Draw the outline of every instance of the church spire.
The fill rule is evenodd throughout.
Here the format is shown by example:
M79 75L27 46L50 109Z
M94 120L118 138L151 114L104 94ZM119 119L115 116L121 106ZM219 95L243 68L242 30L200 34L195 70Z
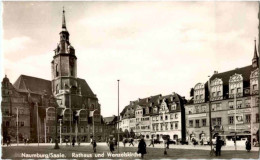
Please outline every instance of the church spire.
M62 24L62 29L66 29L66 25L65 16L65 11L63 6L63 11Z
M258 58L259 58L257 53L256 44L256 39L254 40L255 42L254 55L252 61L252 66L255 67L253 68L258 67Z

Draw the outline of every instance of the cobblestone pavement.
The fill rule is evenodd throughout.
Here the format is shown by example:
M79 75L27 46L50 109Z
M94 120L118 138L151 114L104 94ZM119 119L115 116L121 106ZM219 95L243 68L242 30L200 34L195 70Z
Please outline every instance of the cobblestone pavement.
M65 159L109 159L133 159L140 158L138 154L136 154L137 148L137 144L133 147L127 147L129 146L123 147L121 143L119 148L120 155L118 154L118 150L116 149L112 157L110 154L108 146L104 143L97 143L97 151L94 155L93 151L92 146L87 143L79 146L71 147L64 144L57 150L53 148L55 144L40 144L39 148L37 144L30 144L25 146L24 144L20 144L17 146L16 144L12 144L12 146L6 147L2 147L2 159L18 159L22 158L24 159L28 158L33 159L39 158L44 159L60 158ZM252 159L259 159L259 155L258 148L253 147L255 151L247 152L241 148L237 148L240 150L227 150L228 148L223 147L222 153L220 157L210 156L209 152L210 146L196 146L196 147L189 145L171 145L169 150L167 148L167 155L164 155L164 149L162 144L159 144L154 147L147 147L147 153L144 158L147 159L177 159L181 158L188 159L229 159L233 158Z

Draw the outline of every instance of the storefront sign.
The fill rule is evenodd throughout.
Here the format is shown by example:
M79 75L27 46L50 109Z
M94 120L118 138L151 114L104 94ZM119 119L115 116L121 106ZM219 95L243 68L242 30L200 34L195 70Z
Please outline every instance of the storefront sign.
M250 113L251 112L251 108L246 108L248 109L238 109L237 108L236 113ZM231 110L227 112L229 113L227 114L235 114L235 110Z
M236 129L240 130L241 129L249 129L250 127L250 125L241 125L243 126L240 125L238 126L236 126ZM230 126L227 128L234 130L235 129L235 126Z
M188 118L193 118L202 117L206 117L206 113L202 113L204 114L200 114L188 115Z

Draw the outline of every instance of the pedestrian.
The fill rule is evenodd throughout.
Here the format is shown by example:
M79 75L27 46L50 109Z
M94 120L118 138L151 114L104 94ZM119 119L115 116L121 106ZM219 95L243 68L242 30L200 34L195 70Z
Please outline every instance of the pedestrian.
M138 145L138 149L137 153L140 154L141 154L141 158L145 157L144 156L144 154L148 153L146 151L146 144L144 140L144 137L142 136L140 141Z
M110 151L112 154L114 150L114 141L112 139L109 141L109 145Z
M134 142L133 138L131 138L130 141L129 147L130 145L134 146L133 142Z
M167 147L165 148L169 149L169 143L170 145L169 136L166 141Z
M24 145L26 145L27 140L28 139L24 138Z
M113 137L114 147L116 150L117 148L117 140L114 138Z
M73 137L72 141L72 145L74 148L75 145L75 141L76 143L75 137Z
M223 144L223 142L220 138L220 136L217 136L216 143L216 156L221 156L221 148Z
M97 147L96 140L94 138L92 142L93 146L93 150L95 154L96 152L96 145Z
M154 148L154 141L153 136L149 145L150 147L152 145Z
M123 141L122 141L125 148L126 141L126 138L123 138Z
M80 146L80 137L78 140L78 146Z
M248 138L246 142L245 143L246 149L249 153L251 149L251 143L249 139Z

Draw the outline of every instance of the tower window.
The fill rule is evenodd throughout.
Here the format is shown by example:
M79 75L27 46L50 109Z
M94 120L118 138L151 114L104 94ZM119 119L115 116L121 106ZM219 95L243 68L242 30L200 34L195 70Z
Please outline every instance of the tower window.
M56 77L59 76L58 68L58 64L56 64Z

